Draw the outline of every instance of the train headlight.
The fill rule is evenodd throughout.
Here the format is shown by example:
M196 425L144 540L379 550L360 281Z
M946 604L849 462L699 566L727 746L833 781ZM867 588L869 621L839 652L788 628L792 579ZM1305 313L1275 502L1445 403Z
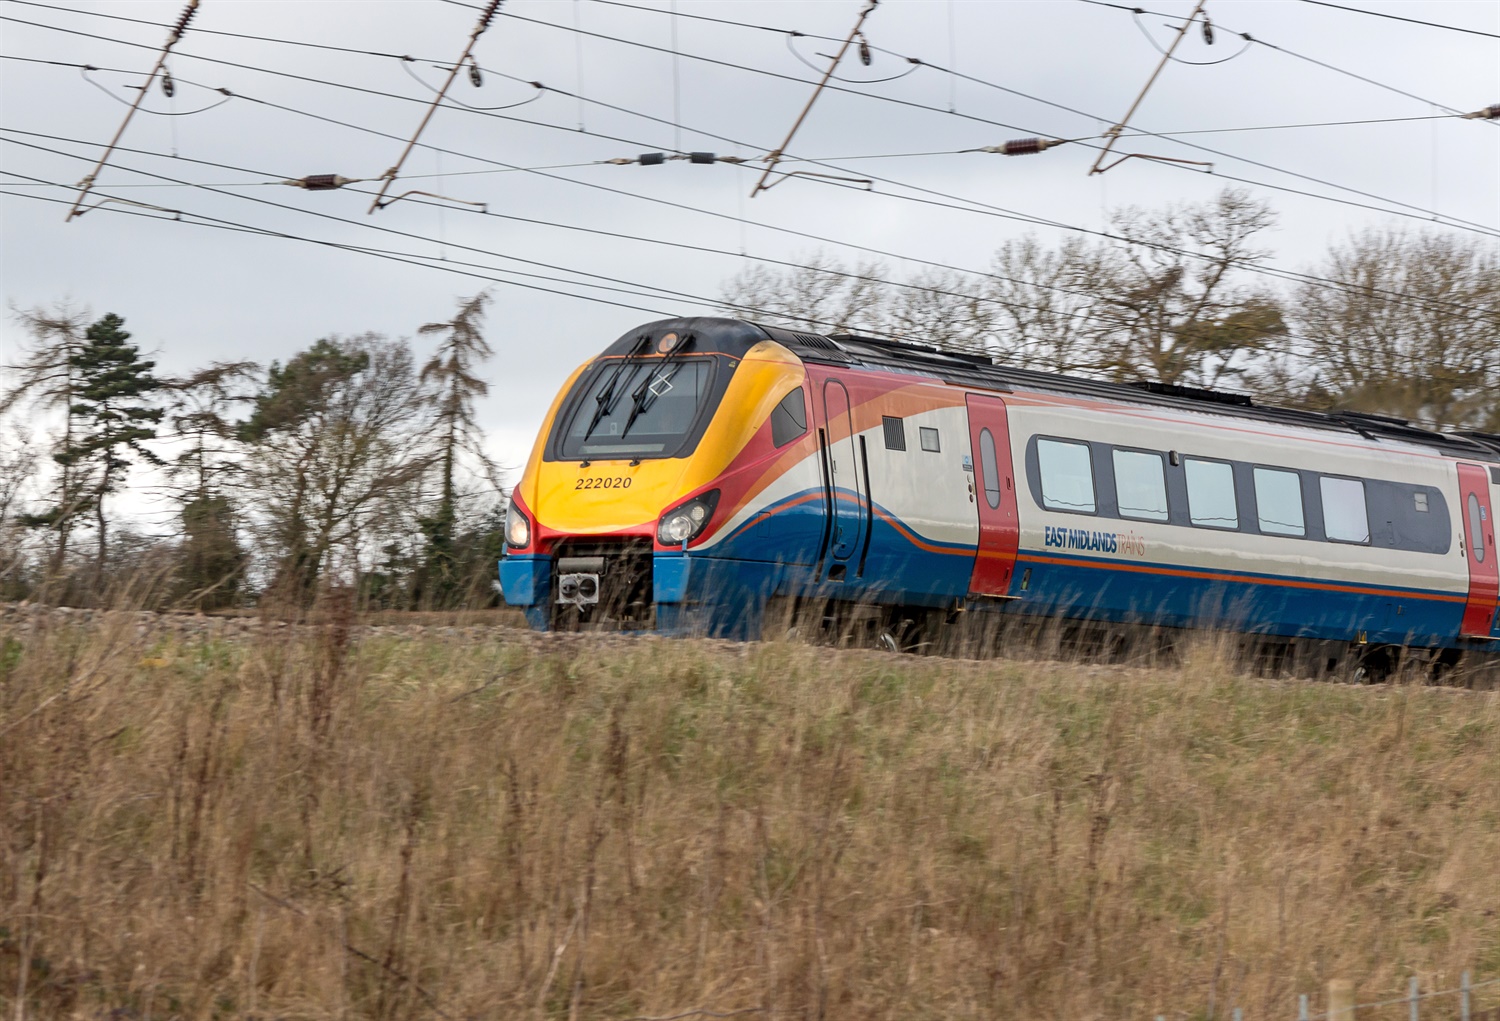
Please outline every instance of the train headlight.
M515 548L524 548L529 544L530 536L530 522L526 516L519 508L513 499L508 507L505 525L505 535L507 544Z
M658 527L658 541L665 546L681 546L701 534L711 519L719 497L719 490L711 490L670 510L661 517Z

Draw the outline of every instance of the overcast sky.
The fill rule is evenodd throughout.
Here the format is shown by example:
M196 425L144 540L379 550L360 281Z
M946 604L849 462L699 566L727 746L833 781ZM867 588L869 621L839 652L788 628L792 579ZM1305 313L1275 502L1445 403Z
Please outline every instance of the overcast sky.
M494 283L492 393L481 414L497 456L519 469L546 408L568 371L631 327L664 314L701 314L749 256L804 260L819 250L851 262L868 255L771 230L775 226L908 256L981 269L1001 242L1032 229L1051 245L1069 232L974 210L982 206L1097 230L1113 208L1209 198L1235 176L1279 211L1276 264L1306 269L1330 243L1368 225L1423 224L1376 210L1396 210L1500 232L1500 123L1432 116L1500 104L1500 2L1350 2L1346 5L1474 31L1430 27L1293 0L1210 0L1214 46L1192 30L1176 55L1162 73L1131 124L1153 132L1216 131L1182 138L1228 155L1209 155L1161 138L1126 139L1119 150L1214 161L1213 172L1136 159L1090 178L1096 150L1074 144L1022 159L960 151L1031 134L1065 138L1096 135L1125 114L1193 3L1155 0L1146 16L1084 1L884 0L864 24L874 61L845 60L840 89L821 96L787 152L839 163L851 177L879 176L872 190L791 177L752 200L758 165L593 165L655 149L760 157L778 145L808 98L833 43L686 17L691 14L842 38L855 23L862 0L633 0L635 8L593 0L510 0L475 47L483 88L460 76L450 94L473 107L523 106L487 113L439 108L420 141L403 168L401 185L487 205L488 213L404 201L367 216L372 185L315 194L269 182L321 173L377 179L396 159L472 29L478 12L447 0L206 0L168 62L177 93L150 92L90 198L122 197L185 213L183 218L112 203L65 224L66 205L0 194L3 298L23 308L67 299L120 316L168 374L224 359L285 360L321 336L369 331L408 336L490 282L450 272L459 269L567 293ZM71 201L74 190L32 185L16 175L74 186L102 152L184 4L159 0L0 2L0 191ZM417 266L296 240L209 228L200 217L321 241L378 248L442 263ZM1219 129L1393 118L1406 122L1219 133ZM352 48L356 54L213 34L210 30ZM0 352L12 353L21 336L11 321L0 327ZM961 79L881 50L915 58L1003 88ZM1373 206L1374 210L1270 188L1267 184ZM699 245L725 254L688 251L632 238ZM218 189L172 186L133 169ZM907 200L939 194L956 210Z

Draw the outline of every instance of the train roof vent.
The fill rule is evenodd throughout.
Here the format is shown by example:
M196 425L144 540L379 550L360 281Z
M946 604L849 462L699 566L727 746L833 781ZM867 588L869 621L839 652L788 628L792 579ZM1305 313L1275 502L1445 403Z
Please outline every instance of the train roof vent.
M794 331L790 334L798 341L805 345L826 350L841 350L837 343L828 337L820 335Z
M766 336L782 344L802 358L818 362L850 363L854 360L838 343L826 336L807 332L790 330L782 327L758 324Z
M1152 381L1132 381L1126 384L1132 388L1159 395L1241 407L1254 406L1249 395Z
M896 354L928 356L926 360L932 361L959 362L993 367L994 361L988 355L944 349L929 345L849 334L835 334L833 338L841 342L859 344Z

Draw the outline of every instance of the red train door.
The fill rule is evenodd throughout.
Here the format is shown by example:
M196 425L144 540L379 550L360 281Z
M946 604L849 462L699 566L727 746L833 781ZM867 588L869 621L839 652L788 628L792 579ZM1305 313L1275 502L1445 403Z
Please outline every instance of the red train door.
M1016 557L1019 533L1016 488L1014 483L1006 406L998 397L968 394L967 401L980 531L978 551L969 588L972 595L991 596L1008 596Z
M1500 553L1495 546L1494 508L1488 492L1488 474L1484 467L1468 464L1458 464L1461 504L1459 508L1469 573L1469 592L1460 632L1465 637L1489 638L1500 591Z

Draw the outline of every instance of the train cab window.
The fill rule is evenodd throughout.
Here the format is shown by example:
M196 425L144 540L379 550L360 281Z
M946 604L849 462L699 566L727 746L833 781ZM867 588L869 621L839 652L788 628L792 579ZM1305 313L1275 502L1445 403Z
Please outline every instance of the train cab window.
M1184 458L1190 521L1194 526L1224 529L1238 529L1239 523L1233 468L1229 463L1191 458Z
M1253 471L1259 526L1261 534L1303 537L1306 533L1300 476L1298 472L1257 467Z
M1042 502L1045 509L1095 514L1097 508L1093 481L1091 453L1088 444L1047 439L1039 439L1036 446L1041 486Z
M1167 521L1169 517L1162 456L1158 453L1114 449L1112 455L1120 517L1152 521Z
M802 388L798 387L789 393L773 410L771 415L772 437L774 446L779 447L783 446L805 433L807 429L804 396Z
M939 429L931 427L919 427L920 446L923 451L930 452L940 452L940 444Z
M1325 530L1328 540L1339 542L1367 544L1371 541L1364 483L1359 480L1324 476L1319 479L1322 498Z
M1483 563L1486 555L1486 548L1484 544L1484 518L1483 509L1476 494L1470 493L1467 498L1467 506L1471 549L1476 562Z
M904 426L904 421L899 417L883 416L882 420L885 445L888 450L906 451L906 444Z

